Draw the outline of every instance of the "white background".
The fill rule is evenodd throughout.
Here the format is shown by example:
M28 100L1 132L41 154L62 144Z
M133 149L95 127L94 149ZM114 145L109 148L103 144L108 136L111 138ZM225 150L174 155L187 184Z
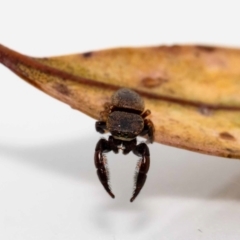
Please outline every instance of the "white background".
M108 154L113 190L117 198L113 201L101 186L95 172L93 161L94 147L100 136L94 129L95 120L90 118L30 86L0 64L0 239L6 240L75 239L133 240L184 239L240 239L240 161L231 160L194 153L157 144L150 145L151 155L151 167L146 185L134 203L129 202L132 193L133 175L137 159L132 153L127 156ZM240 47L240 36L239 29L240 19L238 1L103 1L26 1L0 0L0 43L27 55L36 56L52 56L120 46L134 46L191 43L236 46Z

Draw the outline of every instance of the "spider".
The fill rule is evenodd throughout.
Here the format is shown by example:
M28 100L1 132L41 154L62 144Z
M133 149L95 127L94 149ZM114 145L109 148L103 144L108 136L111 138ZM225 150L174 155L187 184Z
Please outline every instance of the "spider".
M136 155L141 157L141 158L137 166L133 194L129 202L133 202L140 192L145 183L150 164L150 156L149 149L146 143L137 144L136 136L141 136L148 135L148 142L152 143L154 139L154 126L151 120L145 118L152 113L148 110L144 111L144 101L137 93L127 88L121 88L112 95L111 102L105 104L105 111L101 112L101 121L97 121L95 125L96 131L102 134L109 131L111 134L108 139L100 139L96 146L94 159L98 177L104 188L113 199L115 197L111 190L109 183L109 175L105 153L112 151L117 154L121 148L123 154L127 154L131 151Z

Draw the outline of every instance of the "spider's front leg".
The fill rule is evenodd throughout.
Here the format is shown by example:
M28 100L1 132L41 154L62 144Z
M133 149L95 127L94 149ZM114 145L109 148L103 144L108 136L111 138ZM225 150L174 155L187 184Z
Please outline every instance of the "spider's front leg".
M105 139L100 139L97 144L95 149L95 153L94 157L95 165L97 169L97 174L99 178L100 181L105 189L109 194L113 199L115 197L110 188L109 181L109 174L107 166L107 160L104 154L112 150L110 142Z
M95 123L95 127L96 131L102 134L104 134L107 129L106 124L106 122L102 121L98 121Z
M138 145L133 149L133 153L136 155L141 157L138 168L139 168L136 177L135 187L132 198L130 200L132 203L136 197L137 197L145 183L147 177L147 173L149 169L150 165L150 155L148 145L147 147L146 143L141 143Z
M144 119L144 127L141 133L139 134L142 136L146 135L147 133L148 137L148 142L153 143L154 139L154 126L151 120L149 119Z

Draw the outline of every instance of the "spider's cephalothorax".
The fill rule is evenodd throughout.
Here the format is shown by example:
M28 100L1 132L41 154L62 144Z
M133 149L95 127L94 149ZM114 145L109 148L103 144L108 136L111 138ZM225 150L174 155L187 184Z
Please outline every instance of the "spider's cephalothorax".
M145 142L137 145L136 137L141 136L148 135L148 141L152 144L154 136L154 127L152 121L145 118L150 114L149 110L144 111L144 103L141 97L135 92L126 88L121 88L113 94L110 103L105 105L105 111L101 112L101 121L96 121L96 130L102 134L108 131L112 134L111 135L108 140L104 139L100 139L96 146L95 153L95 165L97 169L97 173L100 181L110 196L114 198L114 195L111 190L109 184L109 176L104 153L111 151L118 153L119 149L123 149L123 154L128 154L131 150L136 155L141 157L138 167L133 195L130 201L132 202L138 195L145 183L150 164L150 155L148 147Z

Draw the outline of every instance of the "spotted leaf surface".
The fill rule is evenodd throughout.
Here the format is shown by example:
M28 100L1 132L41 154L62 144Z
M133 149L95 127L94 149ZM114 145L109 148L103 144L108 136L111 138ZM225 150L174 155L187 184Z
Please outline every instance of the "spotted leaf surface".
M146 108L151 110L150 118L155 126L155 141L164 144L212 155L235 158L240 158L240 53L238 49L203 46L166 46L139 48L121 48L55 57L35 58L23 55L0 45L0 62L10 69L27 82L48 94L96 119L100 117L100 111L104 110L104 105L115 91L123 86L132 89L140 94L144 100Z

